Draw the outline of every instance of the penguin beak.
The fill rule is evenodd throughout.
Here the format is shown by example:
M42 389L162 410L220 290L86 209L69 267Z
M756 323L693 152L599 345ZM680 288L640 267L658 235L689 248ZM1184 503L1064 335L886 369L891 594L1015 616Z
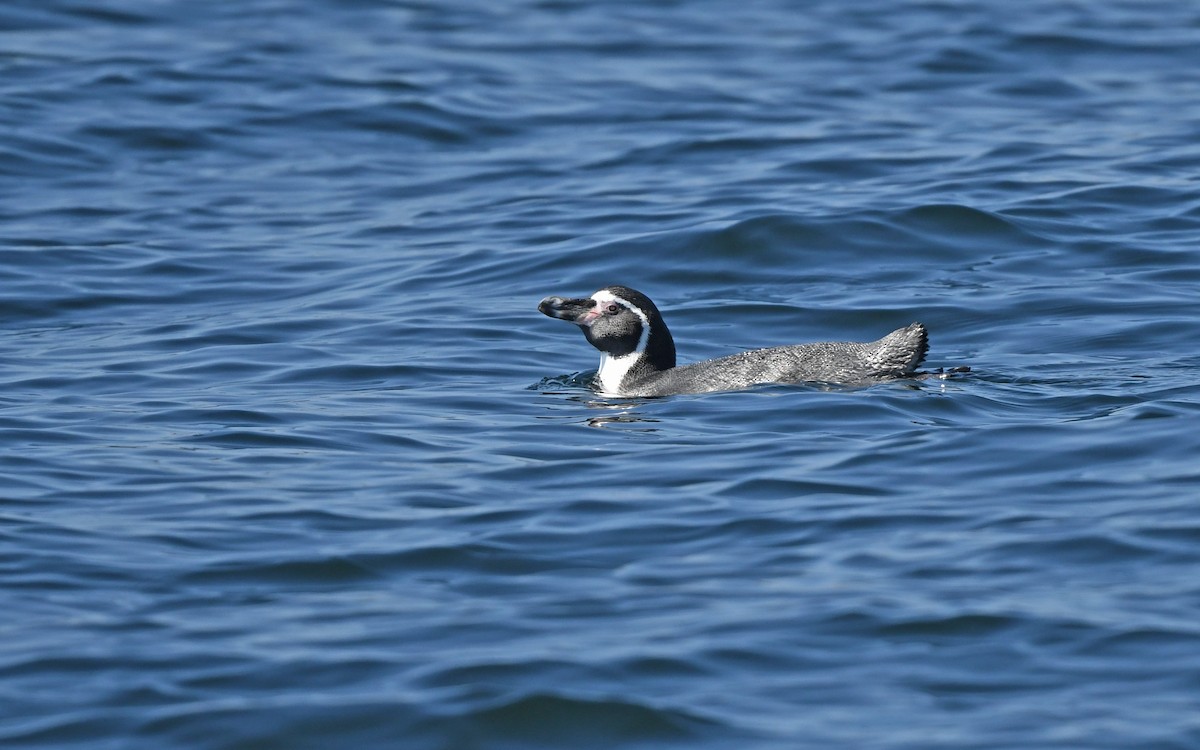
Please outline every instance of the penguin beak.
M596 305L595 300L588 298L579 298L571 299L555 296L550 296L543 299L538 306L539 311L550 317L568 321L581 326L589 326L598 315L595 309Z

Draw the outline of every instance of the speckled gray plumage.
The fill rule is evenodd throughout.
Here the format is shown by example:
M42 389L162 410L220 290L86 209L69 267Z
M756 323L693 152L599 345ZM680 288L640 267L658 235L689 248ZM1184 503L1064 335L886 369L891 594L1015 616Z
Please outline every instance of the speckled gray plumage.
M767 383L823 382L845 384L860 384L910 375L924 358L927 348L927 331L921 323L914 323L872 343L831 342L783 346L746 351L719 358L657 371L653 370L631 371L621 385L621 396L651 396L731 390Z

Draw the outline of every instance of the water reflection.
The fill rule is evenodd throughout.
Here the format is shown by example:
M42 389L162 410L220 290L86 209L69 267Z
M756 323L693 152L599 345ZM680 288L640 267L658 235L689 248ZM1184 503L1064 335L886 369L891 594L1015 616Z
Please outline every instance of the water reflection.
M619 401L591 398L582 400L588 408L611 411L609 413L588 417L585 422L587 426L595 428L603 428L615 425L636 424L652 424L660 422L661 420L644 416L638 411L638 407L646 403L644 399L623 399ZM640 427L638 431L651 432L659 431L653 427Z
M645 425L661 422L660 419L645 417L638 409L650 400L645 398L630 398L602 396L591 389L595 371L545 377L536 384L529 386L529 390L536 390L545 395L563 397L565 401L582 405L591 410L599 410L607 413L586 417L583 424L595 428L602 428L617 425ZM657 428L641 427L639 431L657 431Z

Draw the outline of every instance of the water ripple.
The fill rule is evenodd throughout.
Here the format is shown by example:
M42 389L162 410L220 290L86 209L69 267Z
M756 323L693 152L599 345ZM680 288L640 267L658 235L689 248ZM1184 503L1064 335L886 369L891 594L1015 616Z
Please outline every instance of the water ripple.
M0 581L0 745L78 747L866 747L1196 747L1197 559L1197 257L1195 8L1183 3L814 3L803 12L766 0L729 12L710 3L427 2L214 4L56 1L0 7L0 121L7 133L0 155ZM869 340L917 319L931 329L930 369L969 365L971 373L851 388L793 384L661 399L612 399L590 389L598 357L577 330L536 312L545 294L585 294L612 282L643 288L661 305L685 363L757 346L824 340Z

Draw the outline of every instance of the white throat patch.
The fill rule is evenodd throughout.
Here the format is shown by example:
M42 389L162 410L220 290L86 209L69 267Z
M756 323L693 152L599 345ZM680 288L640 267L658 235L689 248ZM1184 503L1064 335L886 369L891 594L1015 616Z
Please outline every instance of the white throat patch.
M620 395L620 386L629 371L644 353L650 333L650 323L644 312L626 300L606 290L600 290L591 296L598 306L613 303L619 304L636 314L640 320L642 328L638 342L634 351L620 356L613 356L601 351L601 361L597 376L602 393Z

